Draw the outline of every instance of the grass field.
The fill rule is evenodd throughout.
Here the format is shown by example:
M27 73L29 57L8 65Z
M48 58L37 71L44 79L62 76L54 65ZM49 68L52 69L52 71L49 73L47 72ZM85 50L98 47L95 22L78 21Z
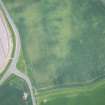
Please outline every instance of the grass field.
M22 69L26 68L27 72L30 77L34 87L35 85L37 88L41 88L49 86L57 86L62 87L63 85L75 83L84 83L102 76L105 74L105 63L104 65L105 59L105 23L104 25L105 19L105 9L104 3L98 0L86 0L88 1L80 0L29 0L4 0L4 2L8 10L19 30L21 38L22 45L23 55L24 60L20 59L19 63L25 61L25 65L23 66L20 65L20 69Z
M40 92L38 96L38 100L39 104L37 105L104 105L105 103L105 81L100 81L100 82L90 85L82 87L68 88L56 89L51 91L41 92Z
M30 78L32 83L35 88L39 89L37 97L39 105L105 105L105 81L100 79L104 78L105 72L105 13L105 4L100 0L7 0L3 0L18 29L20 33L21 40L22 46L22 50L19 61L17 67L24 72L27 73ZM94 80L97 80L90 86L80 86L79 84L88 84ZM52 90L46 90L50 87ZM52 88L58 88L54 90ZM80 87L76 86L79 85ZM100 80L100 82L97 81Z

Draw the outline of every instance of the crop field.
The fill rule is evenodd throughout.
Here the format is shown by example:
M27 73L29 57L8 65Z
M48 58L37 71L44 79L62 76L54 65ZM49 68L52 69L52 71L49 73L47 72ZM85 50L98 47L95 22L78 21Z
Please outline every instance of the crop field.
M58 89L54 90L47 92L49 91L45 92L45 91L40 93L38 98L39 102L38 100L39 104L37 105L105 105L105 81L101 81L95 84L82 87L72 88Z
M61 87L79 83L84 84L92 81L99 78L103 78L105 74L105 18L105 6L102 0L7 0L3 0L8 10L19 30L21 38L22 46L22 56L24 60L20 58L19 62L23 62L25 67L19 65L21 70L25 68L27 73L31 79L33 85L37 88L41 88L45 89L47 87Z
M22 80L19 78L15 76L13 76L9 78L9 80L4 83L3 86L0 86L0 105L32 105L30 93L29 89L27 87L26 83ZM23 100L22 96L23 98L23 94L24 92L28 93L28 97L26 101L24 100Z

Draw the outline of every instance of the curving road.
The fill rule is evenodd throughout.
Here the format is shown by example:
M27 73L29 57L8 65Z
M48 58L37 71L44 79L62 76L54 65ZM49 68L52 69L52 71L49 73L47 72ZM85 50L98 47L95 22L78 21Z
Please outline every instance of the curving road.
M19 32L18 32L16 27L11 18L9 15L9 14L6 9L2 1L0 0L0 5L2 9L2 11L6 16L9 22L12 27L13 30L15 34L16 42L16 46L14 56L12 59L12 61L8 69L3 76L0 81L0 85L1 85L13 74L21 78L26 81L27 84L30 90L32 101L33 105L36 105L36 98L34 96L32 87L30 79L28 78L29 77L19 71L18 69L17 71L16 65L18 61L21 47L20 37L19 36Z

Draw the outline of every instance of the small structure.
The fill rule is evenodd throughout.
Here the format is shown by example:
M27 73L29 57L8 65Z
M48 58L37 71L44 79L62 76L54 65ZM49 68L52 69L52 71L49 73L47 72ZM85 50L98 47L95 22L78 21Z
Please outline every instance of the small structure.
M44 99L43 102L46 103L47 101L47 99Z
M23 95L23 97L22 97L24 101L26 101L28 97L28 93L24 92Z

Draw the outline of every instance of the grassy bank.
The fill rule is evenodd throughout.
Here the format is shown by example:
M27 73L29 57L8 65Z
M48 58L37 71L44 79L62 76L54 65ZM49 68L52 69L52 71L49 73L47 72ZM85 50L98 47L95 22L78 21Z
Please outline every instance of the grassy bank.
M105 103L105 81L102 81L98 82L94 84L82 87L72 88L67 88L57 89L49 91L45 91L38 94L38 105L101 105L99 104L104 105Z

